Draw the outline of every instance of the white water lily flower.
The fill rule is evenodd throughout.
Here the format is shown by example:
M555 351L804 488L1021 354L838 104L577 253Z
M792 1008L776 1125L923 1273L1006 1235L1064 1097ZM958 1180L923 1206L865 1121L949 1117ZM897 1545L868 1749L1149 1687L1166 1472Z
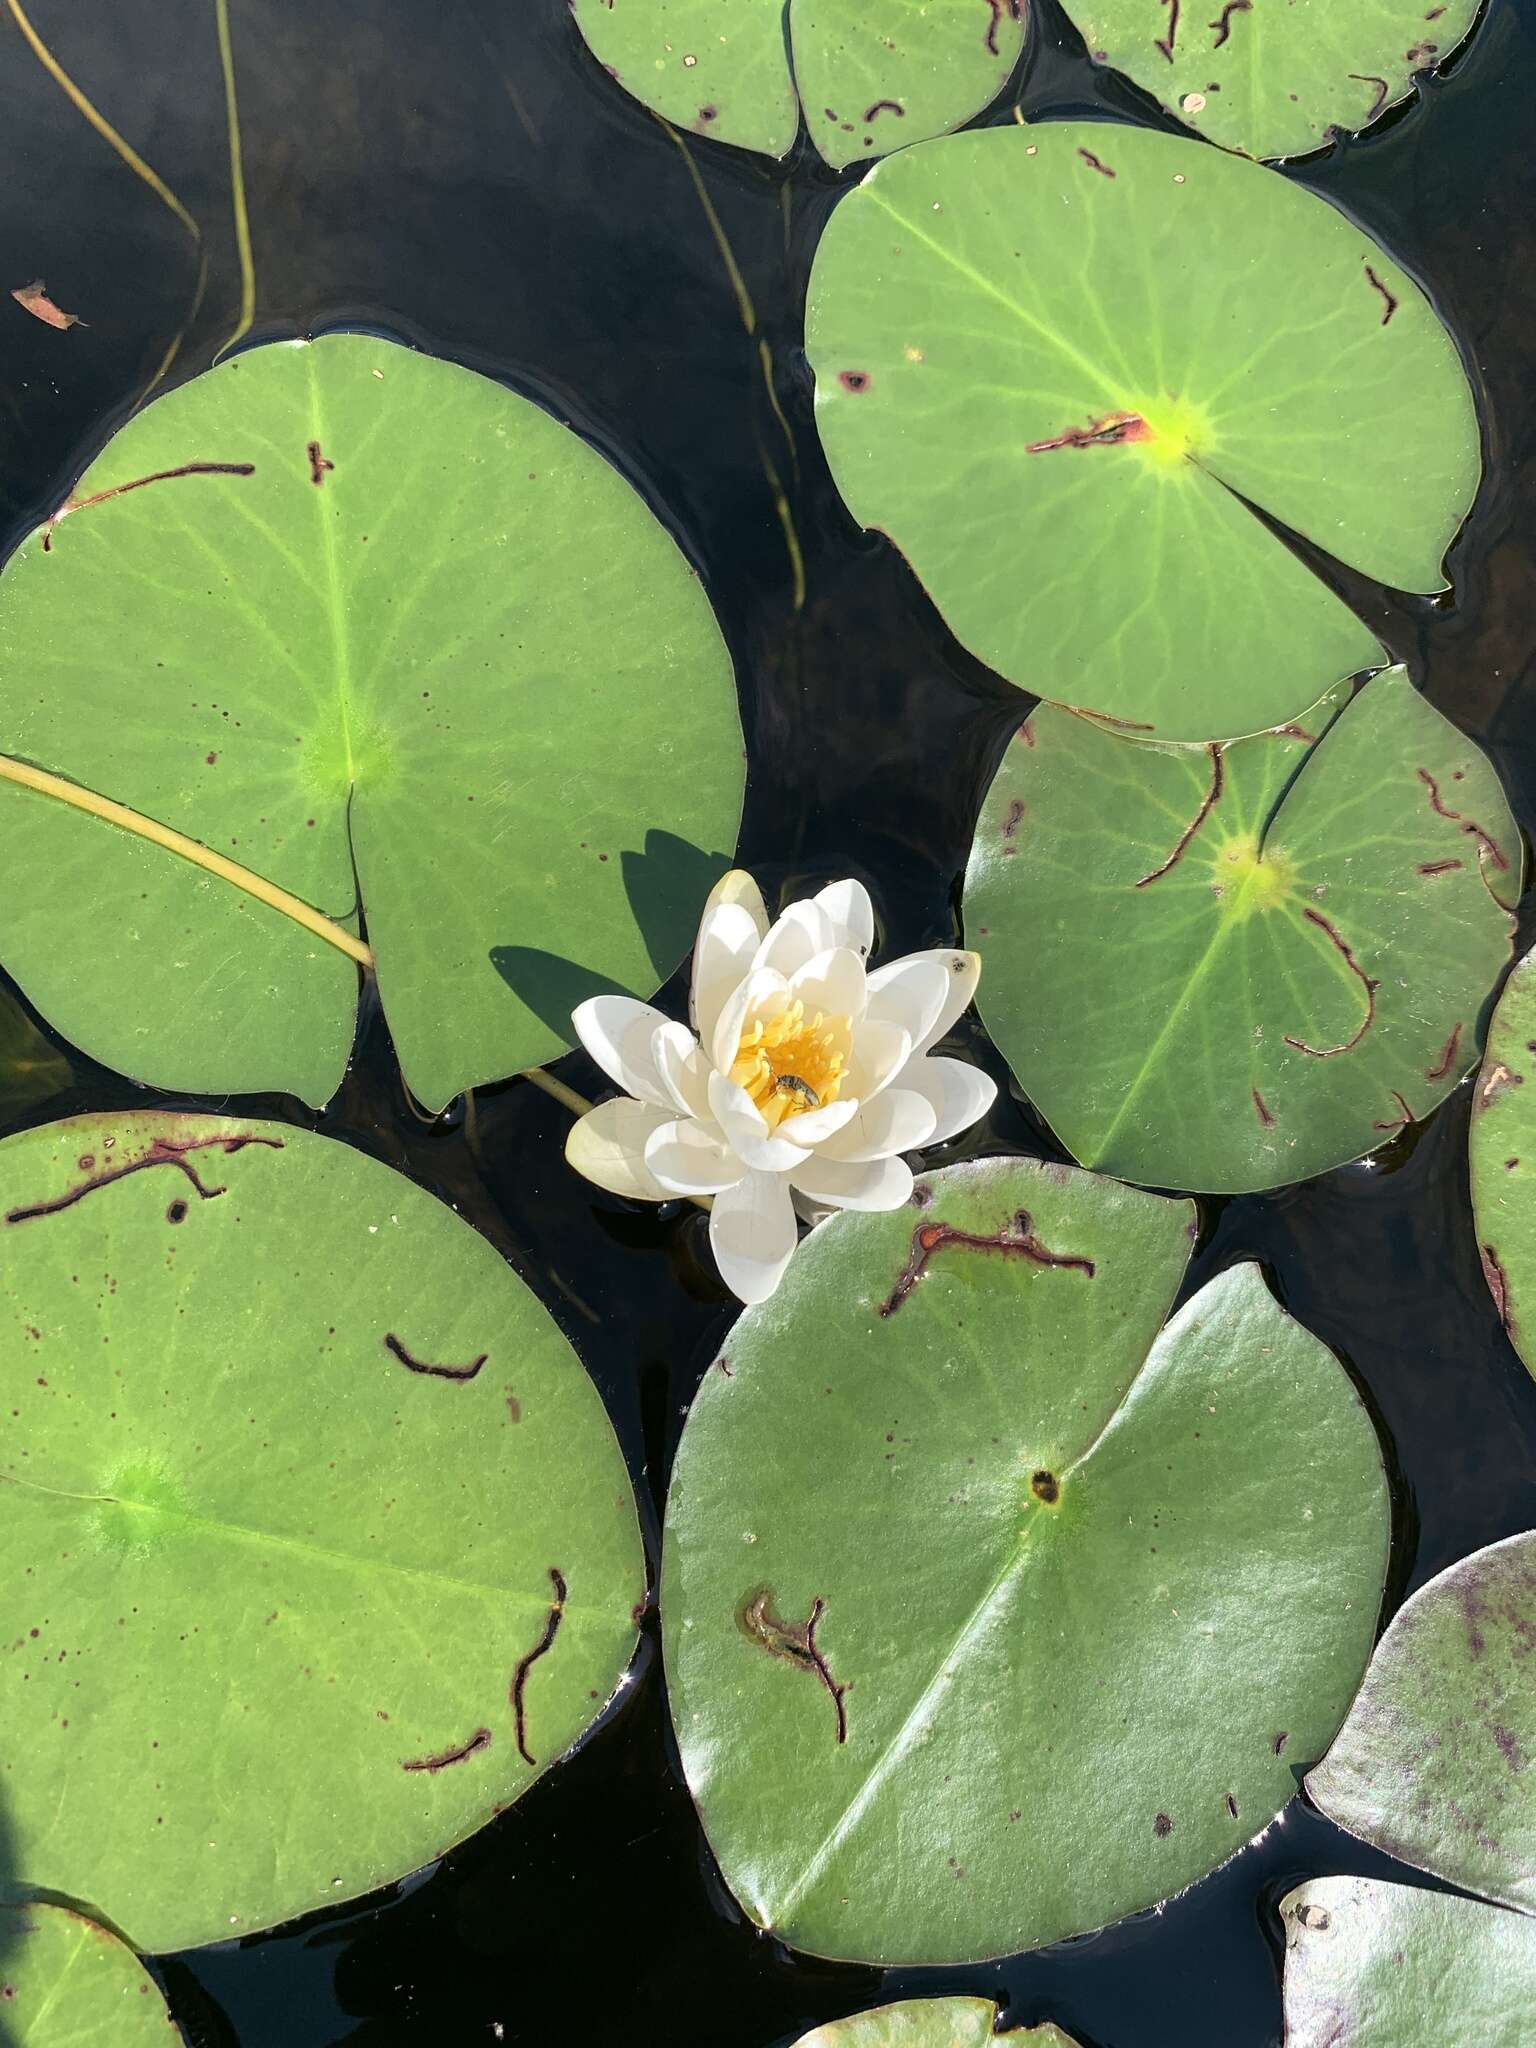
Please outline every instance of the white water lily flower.
M928 1055L973 998L981 966L978 955L947 948L914 954L866 973L874 929L872 905L863 884L847 879L789 906L771 927L758 886L744 871L731 871L715 886L704 908L693 958L690 1030L636 999L609 994L582 1002L572 1017L586 1051L626 1093L582 1116L569 1135L566 1158L582 1175L616 1194L651 1201L711 1195L710 1240L722 1277L743 1302L761 1302L776 1290L797 1244L796 1209L896 1209L911 1196L914 1176L900 1154L956 1136L986 1113L997 1094L991 1078L963 1062Z

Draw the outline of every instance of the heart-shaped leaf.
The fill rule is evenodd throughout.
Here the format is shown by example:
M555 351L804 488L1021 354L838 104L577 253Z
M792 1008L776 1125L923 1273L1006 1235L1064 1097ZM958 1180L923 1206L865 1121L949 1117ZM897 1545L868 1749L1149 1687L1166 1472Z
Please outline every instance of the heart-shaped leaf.
M1222 1274L1162 1328L1186 1265L1193 1207L1036 1161L956 1166L919 1182L915 1206L883 1214L843 1213L810 1233L776 1297L738 1320L688 1415L668 1501L661 1609L670 1697L683 1766L726 1881L753 1921L800 1950L879 1963L955 1964L1053 1942L1150 1905L1207 1874L1269 1821L1293 1793L1293 1766L1322 1754L1370 1654L1388 1544L1388 1502L1378 1443L1349 1380L1323 1346L1277 1307L1251 1265Z
M676 125L779 158L794 145L803 108L808 132L823 158L836 168L954 129L983 109L1004 87L1025 42L1024 0L819 0L622 0L569 0L579 29L595 56L627 92Z
M1286 1925L1285 2048L1483 2048L1530 2048L1532 2012L1536 2010L1536 1925L1521 1916L1471 1900L1357 1877L1325 1877L1289 1893L1280 1908Z
M979 1009L1024 1090L1080 1162L1152 1185L1226 1192L1290 1184L1367 1152L1434 1108L1476 1060L1480 1009L1509 955L1522 858L1519 836L1489 762L1396 669L1367 685L1351 702L1338 690L1298 726L1203 750L1126 742L1063 710L1041 706L1010 745L982 811L965 886L966 937L984 958Z
M22 1907L0 1907L0 2039L7 2048L168 2048L181 2040L158 1989L133 1952L103 1928L71 1910L54 1904L30 1903Z
M1206 8L1194 0L1068 0L1092 57L1119 68L1210 140L1264 159L1302 154L1325 145L1337 130L1361 130L1410 93L1414 76L1444 61L1471 32L1480 0L1317 0L1303 7L1273 4L1273 0L1215 0Z
M1308 1777L1307 1791L1329 1818L1388 1853L1457 1886L1532 1912L1536 1910L1536 1532L1493 1544L1448 1568L1414 1594L1395 1617L1376 1653L1359 1696L1327 1757Z
M615 983L649 993L685 950L716 851L734 843L744 769L729 658L695 573L637 495L598 454L532 403L469 371L360 334L254 349L158 400L116 435L57 518L21 547L0 579L0 749L172 828L354 931L360 899L386 1014L409 1086L428 1107L561 1051L573 1000ZM52 1025L99 1060L161 1088L209 1093L285 1089L322 1104L339 1083L354 1031L357 969L345 953L227 878L56 798L0 782L0 958Z
M1019 2048L1078 2048L1071 2038L1049 2022L1037 2028L997 2032L998 2006L991 2000L967 1997L913 1999L890 2004L821 2026L801 2037L795 2048L987 2048L998 2039Z
M620 1452L595 1390L548 1314L482 1238L403 1177L347 1147L284 1125L150 1113L68 1120L0 1143L0 1315L9 1417L0 1454L0 1578L12 1591L0 1676L6 1742L0 1796L12 1844L2 1883L86 1900L145 1950L174 1950L262 1927L397 1880L508 1806L578 1738L614 1691L632 1650L645 1579L634 1504Z
M1536 1300L1536 1204L1531 1193L1536 1172L1536 954L1528 953L1510 973L1489 1027L1486 1054L1473 1094L1470 1147L1472 1201L1484 1273L1509 1338L1532 1371L1536 1373L1536 1345L1527 1326L1527 1311Z
M1253 732L1291 720L1339 680L1384 658L1374 636L1254 515L1255 507L1389 585L1427 591L1443 587L1442 558L1470 505L1480 471L1473 397L1452 341L1420 288L1327 202L1248 161L1123 125L1053 123L960 135L888 158L838 204L816 254L806 316L820 430L838 487L855 518L890 535L964 645L1020 686L1169 740L1202 741Z

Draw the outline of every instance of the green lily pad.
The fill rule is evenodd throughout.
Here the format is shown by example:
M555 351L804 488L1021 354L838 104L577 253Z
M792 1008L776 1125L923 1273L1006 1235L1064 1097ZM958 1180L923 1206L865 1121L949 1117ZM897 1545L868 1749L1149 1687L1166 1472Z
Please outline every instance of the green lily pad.
M1204 750L1127 743L1058 708L1040 707L1009 746L981 814L965 886L966 940L983 956L980 1013L1023 1088L1076 1160L1149 1185L1227 1192L1287 1185L1367 1153L1434 1108L1476 1061L1480 1011L1509 954L1522 864L1521 841L1489 762L1393 669L1350 700L1337 690L1295 727Z
M835 480L854 518L891 536L962 643L1019 686L1166 740L1203 742L1253 732L1290 721L1338 681L1385 659L1374 635L1253 515L1255 506L1383 583L1423 592L1443 588L1442 559L1471 503L1481 467L1472 392L1451 339L1421 289L1329 203L1252 163L1157 133L1097 123L1055 122L957 135L885 160L838 204L816 253L806 313L818 422Z
M1312 0L1305 6L1275 5L1272 0L1137 0L1069 0L1091 56L1118 68L1210 140L1264 159L1302 154L1327 144L1337 130L1361 131L1411 92L1415 76L1443 62L1471 32L1480 0Z
M359 893L385 1011L410 1089L432 1110L460 1091L549 1058L571 1041L547 1022L551 977L651 990L685 951L698 913L700 850L733 844L744 774L730 660L696 574L638 496L598 454L531 402L465 370L360 334L253 349L153 403L118 434L76 487L69 512L22 544L0 579L0 749L179 830L355 930ZM0 958L50 1024L101 1062L168 1091L289 1091L319 1106L339 1084L354 1034L357 969L335 946L188 860L51 797L0 782ZM514 992L497 961L509 951L528 965ZM251 473L167 474L216 461Z
M1536 1997L1536 1924L1516 1914L1462 1898L1360 1878L1326 1877L1291 1891L1280 1907L1286 1926L1285 1996L1286 2048L1475 2048L1529 2048Z
M34 1026L19 1003L0 990L0 1120L10 1120L69 1086L73 1075L68 1060Z
M0 1907L0 2038L8 2048L166 2048L182 2039L153 1980L130 1949L91 1920L58 1905L35 1903L22 1907Z
M1536 1911L1536 1532L1490 1545L1439 1574L1407 1600L1383 1638L1346 1722L1328 1755L1307 1780L1308 1793L1330 1819L1388 1853L1457 1886L1530 1912Z
M822 157L836 169L951 130L978 113L1003 89L1025 44L1025 0L800 0L587 0L569 0L584 41L616 82L643 104L682 128L776 157L783 157L795 143L803 104L807 129Z
M687 1417L668 1502L661 1606L670 1700L684 1771L726 1882L752 1920L802 1951L875 1963L954 1964L1010 1953L1093 1929L1169 1896L1214 1869L1272 1819L1339 1725L1369 1656L1388 1549L1388 1502L1379 1446L1351 1383L1324 1346L1278 1309L1252 1265L1223 1273L1163 1327L1189 1255L1193 1207L1037 1161L999 1160L950 1168L920 1181L914 1207L836 1217L811 1231L775 1298L739 1318Z
M646 1583L634 1503L620 1452L596 1391L550 1317L490 1246L449 1210L388 1168L340 1144L279 1124L150 1112L68 1120L0 1143L0 1338L9 1413L0 1458L0 1577L13 1591L0 1662L0 1804L10 1836L6 1885L86 1900L144 1950L171 1951L260 1928L389 1883L445 1851L519 1797L581 1735L622 1680Z
M998 2006L991 2000L966 1997L909 2000L893 2003L822 2026L801 2037L794 2048L986 2048L997 2039L1013 2044L1015 2048L1078 2048L1071 2038L1049 2022L1037 2028L997 2032Z
M1526 1364L1536 1373L1536 1348L1526 1327L1527 1310L1536 1299L1536 1210L1530 1192L1536 1168L1536 1084L1536 1055L1536 955L1533 951L1516 964L1505 985L1489 1027L1485 1058L1473 1092L1470 1146L1472 1204L1485 1276L1507 1333Z

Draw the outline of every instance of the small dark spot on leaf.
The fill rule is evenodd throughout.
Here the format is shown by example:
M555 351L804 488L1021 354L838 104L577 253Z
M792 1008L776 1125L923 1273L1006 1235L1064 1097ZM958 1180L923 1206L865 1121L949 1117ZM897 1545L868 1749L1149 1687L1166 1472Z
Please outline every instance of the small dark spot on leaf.
M1174 1823L1166 1813L1159 1812L1155 1818L1153 1826L1155 1835L1160 1839L1166 1838L1173 1830Z
M1054 1505L1060 1498L1060 1485L1054 1473L1044 1467L1033 1472L1030 1483L1031 1489L1038 1499L1048 1505Z
M845 389L854 394L861 394L870 387L871 379L869 373L856 370L845 370L839 373L839 381Z

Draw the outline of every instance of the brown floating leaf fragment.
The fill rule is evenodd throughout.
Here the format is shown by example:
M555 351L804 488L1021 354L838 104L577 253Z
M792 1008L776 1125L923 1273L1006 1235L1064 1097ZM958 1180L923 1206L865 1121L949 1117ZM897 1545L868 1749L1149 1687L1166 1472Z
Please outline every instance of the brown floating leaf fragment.
M77 324L86 324L76 315L63 311L49 298L44 280L39 279L29 284L12 290L11 297L32 315L46 324L61 331L65 331Z

